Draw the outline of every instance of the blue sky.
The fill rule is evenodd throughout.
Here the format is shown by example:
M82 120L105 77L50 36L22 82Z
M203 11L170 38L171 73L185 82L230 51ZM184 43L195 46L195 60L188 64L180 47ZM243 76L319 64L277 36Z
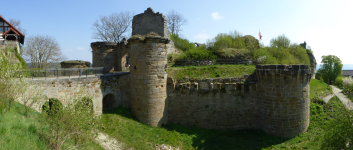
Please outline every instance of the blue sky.
M220 33L228 33L235 30L239 31L244 35L252 35L257 38L260 29L262 34L262 41L265 45L269 45L271 38L284 34L290 39L292 43L301 43L306 41L313 51L318 63L321 63L321 56L326 55L336 55L341 59L343 64L353 64L352 51L353 22L352 18L353 12L353 1L297 0L270 0L266 1L262 0L255 1L249 0L245 1L231 0L226 1L218 0L191 0L187 1L181 0L176 1L166 0L161 1L113 0L32 0L17 0L15 4L14 1L2 1L1 4L0 14L6 19L12 18L21 20L21 26L27 30L27 37L37 35L49 35L54 37L60 45L63 52L69 60L78 60L92 61L92 56L90 48L90 43L99 40L92 38L93 31L92 26L94 21L98 19L100 15L105 16L109 15L115 12L126 11L130 11L136 14L142 13L149 7L153 8L156 12L160 12L166 14L173 9L184 16L188 20L188 24L182 27L182 36L193 42L198 42L205 43L207 39L213 38Z

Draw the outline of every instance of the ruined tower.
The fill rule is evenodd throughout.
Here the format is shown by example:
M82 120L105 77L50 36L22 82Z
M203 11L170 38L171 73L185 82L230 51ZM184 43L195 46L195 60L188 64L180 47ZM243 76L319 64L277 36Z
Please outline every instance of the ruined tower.
M262 128L266 133L283 137L293 137L307 130L309 125L310 105L310 85L311 73L308 65L256 65L256 74L259 81L262 92L262 98L259 102L260 109L259 107Z
M92 57L93 67L104 67L104 72L109 72L114 71L117 67L116 68L117 60L117 52L116 54L117 43L113 42L93 42L91 43L92 53Z
M171 53L176 52L176 50L174 46L174 42L170 39L170 33L167 26L167 20L165 16L161 13L157 12L158 13L153 12L155 11L150 7L142 13L134 16L133 18L132 25L132 36L135 35L146 35L152 32L156 33L157 34L162 37L169 39L171 41L166 45L167 49L167 54Z
M170 41L166 38L160 37L150 37L148 36L143 39L141 38L130 38L129 41L131 47L130 54L130 64L131 62L130 71L130 92L131 96L130 103L132 113L134 114L139 121L145 124L156 127L167 123L167 106L166 102L167 96L166 88L167 84L167 75L166 71L167 61L167 49L166 44Z

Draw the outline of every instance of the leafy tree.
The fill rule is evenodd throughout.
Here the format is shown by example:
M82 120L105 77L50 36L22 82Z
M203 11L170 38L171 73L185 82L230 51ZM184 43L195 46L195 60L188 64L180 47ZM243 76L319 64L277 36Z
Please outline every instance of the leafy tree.
M321 68L317 71L320 75L320 79L321 77L324 81L324 82L332 84L332 83L338 76L342 75L342 68L343 66L341 60L336 56L332 55L328 55L326 56L322 56L322 59L321 64L322 62Z
M270 42L270 46L273 47L282 48L280 47L285 48L289 48L290 46L290 41L288 37L287 38L284 34L282 35L281 35L275 38L272 38Z

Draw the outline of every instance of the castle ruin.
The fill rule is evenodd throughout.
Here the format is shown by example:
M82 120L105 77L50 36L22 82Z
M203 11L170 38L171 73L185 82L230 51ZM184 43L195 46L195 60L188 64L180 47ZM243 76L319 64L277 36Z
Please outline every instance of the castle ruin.
M127 43L127 39L124 38L123 40L117 43L111 42L95 42L91 43L91 46L93 55L92 59L93 67L104 67L105 72L118 71L123 71L128 69L129 60L127 60L129 49L131 49ZM152 8L149 8L143 12L145 13L138 14L133 17L132 26L132 36L137 35L145 36L150 33L153 32L164 38L168 39L170 42L166 46L166 50L167 54L176 52L176 48L174 46L174 42L170 38L170 33L167 26L167 20L163 14L158 12L156 14Z
M261 129L270 134L283 137L293 137L307 130L309 125L310 95L310 81L312 73L308 65L256 65L256 75L250 76L244 76L244 78L215 79L197 80L184 83L174 82L166 75L167 59L167 54L173 52L173 43L170 39L169 31L166 26L166 20L162 13L156 13L149 7L144 13L134 16L133 21L132 30L132 35L144 35L142 36L133 36L129 40L123 39L120 43L102 42L97 42L91 43L93 55L93 67L105 67L106 71L130 69L130 74L124 75L124 81L118 81L123 85L118 84L113 86L118 86L114 102L114 106L122 106L131 108L132 112L139 121L150 126L158 127L167 123L173 123L210 129ZM130 56L130 67L126 66L126 57L129 52ZM150 31L159 35L157 36L149 36ZM103 99L103 105L106 96L102 95ZM97 101L102 101L99 96ZM248 82L240 82L244 79ZM101 112L100 108L95 109ZM101 102L95 102L96 105ZM120 97L117 95L124 95Z

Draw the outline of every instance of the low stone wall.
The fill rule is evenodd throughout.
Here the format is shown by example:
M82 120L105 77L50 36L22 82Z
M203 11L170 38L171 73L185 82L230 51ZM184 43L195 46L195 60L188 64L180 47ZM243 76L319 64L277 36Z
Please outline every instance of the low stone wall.
M174 66L194 66L207 65L224 64L255 64L257 63L256 60L246 59L217 59L216 61L208 60L175 60L174 62Z
M59 64L61 64L61 68L89 68L91 64L90 62L78 61L70 61L66 62L64 61Z

